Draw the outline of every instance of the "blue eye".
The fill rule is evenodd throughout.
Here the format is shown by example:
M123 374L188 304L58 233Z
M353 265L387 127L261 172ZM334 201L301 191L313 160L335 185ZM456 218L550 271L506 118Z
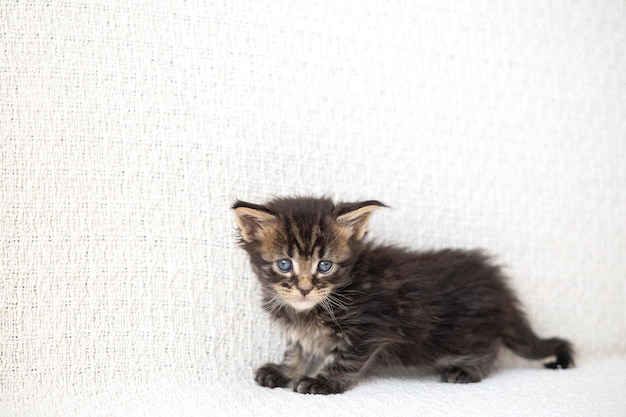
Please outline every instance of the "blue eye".
M282 259L278 261L277 260L276 265L279 270L280 271L284 273L290 272L292 269L292 261L288 259Z
M317 268L318 272L323 273L328 273L331 269L333 265L334 264L330 261L324 261L324 260L319 262Z

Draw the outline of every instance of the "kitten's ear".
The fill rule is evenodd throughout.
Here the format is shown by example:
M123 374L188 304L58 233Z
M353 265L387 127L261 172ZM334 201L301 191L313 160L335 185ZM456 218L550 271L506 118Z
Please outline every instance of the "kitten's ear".
M237 201L232 207L235 211L237 222L240 230L241 236L244 241L249 243L258 240L262 235L264 229L268 227L269 224L274 222L276 218L268 209L262 206L241 201Z
M347 230L349 234L359 240L361 240L365 235L370 218L374 211L381 207L388 207L384 204L375 200L363 201L365 202L344 204L339 207L339 216L337 217L337 221L343 228Z

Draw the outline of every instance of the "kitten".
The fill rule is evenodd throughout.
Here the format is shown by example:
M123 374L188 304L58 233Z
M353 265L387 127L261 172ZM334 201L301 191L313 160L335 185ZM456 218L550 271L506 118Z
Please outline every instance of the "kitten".
M478 382L491 371L500 344L526 359L541 359L555 355L556 360L545 365L549 368L566 368L573 365L573 351L569 342L558 338L540 339L532 330L501 270L480 251L447 250L420 252L367 242L364 238L369 218L375 210L386 205L376 201L335 204L327 198L283 198L261 205L238 201L233 205L240 233L240 244L248 253L252 267L261 284L265 309L284 327L289 341L281 364L266 364L256 371L255 379L258 384L268 387L290 387L298 393L324 394L341 393L355 384L371 365L397 363L408 366L430 366L436 369L444 382L463 383Z

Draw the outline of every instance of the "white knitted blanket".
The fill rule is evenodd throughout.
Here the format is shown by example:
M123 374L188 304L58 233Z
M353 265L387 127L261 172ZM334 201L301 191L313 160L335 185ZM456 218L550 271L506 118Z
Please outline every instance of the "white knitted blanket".
M198 416L203 415L482 415L623 415L626 385L626 5L623 1L585 2L414 1L284 0L0 1L0 415ZM321 398L254 386L253 368L281 357L282 335L261 310L256 284L244 254L235 244L235 223L229 207L236 198L259 202L284 194L326 194L343 200L378 199L394 208L377 213L371 224L371 237L418 248L483 247L494 253L506 267L538 333L570 338L577 347L579 368L562 372L539 370L535 364L504 361L499 371L478 385L458 386L440 384L431 376L372 377L344 395Z

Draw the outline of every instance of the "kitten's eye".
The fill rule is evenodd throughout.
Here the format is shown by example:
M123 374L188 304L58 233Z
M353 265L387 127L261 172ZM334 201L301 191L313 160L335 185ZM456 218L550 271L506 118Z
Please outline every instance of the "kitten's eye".
M333 265L334 264L330 261L324 261L324 260L319 262L317 268L318 272L323 273L328 273L331 269Z
M288 259L282 259L278 261L277 260L276 265L279 270L284 273L290 272L292 269L292 261Z

